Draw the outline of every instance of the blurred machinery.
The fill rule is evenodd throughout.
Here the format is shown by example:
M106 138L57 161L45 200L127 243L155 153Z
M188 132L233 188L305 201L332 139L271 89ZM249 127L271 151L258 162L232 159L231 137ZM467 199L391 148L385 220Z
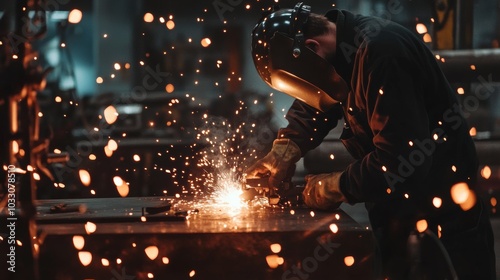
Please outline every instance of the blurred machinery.
M1 215L11 227L9 233L10 239L23 246L10 246L10 255L4 263L11 261L9 266L15 268L18 272L13 279L38 279L38 256L39 242L36 225L34 219L36 212L34 201L36 197L36 187L35 180L42 176L54 179L53 174L45 167L50 163L67 160L66 154L55 155L48 152L49 139L40 138L39 109L36 97L38 92L45 87L45 77L49 70L41 69L37 62L37 53L32 50L30 43L44 35L46 31L45 12L37 1L10 1L0 21L0 36L2 40L0 47L0 107L1 117L0 134L2 138L1 147L2 172L0 177L0 205Z

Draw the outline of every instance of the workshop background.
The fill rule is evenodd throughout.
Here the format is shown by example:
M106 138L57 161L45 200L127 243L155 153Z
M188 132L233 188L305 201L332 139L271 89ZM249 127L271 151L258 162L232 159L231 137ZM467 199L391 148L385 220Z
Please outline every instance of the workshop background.
M294 7L295 1L192 0L176 1L144 0L87 0L9 1L0 2L0 140L3 171L0 184L1 212L8 211L8 175L14 162L25 172L20 188L30 189L16 196L34 217L37 211L29 208L29 203L38 200L57 200L150 197L202 197L222 180L214 174L223 169L236 178L246 166L269 150L278 129L286 125L284 115L293 98L272 89L261 80L254 67L250 52L251 30L265 9L277 4L284 8ZM419 1L397 0L308 0L313 12L322 13L334 7L398 22L411 30L431 48L457 94L475 140L480 162L480 182L477 195L486 200L496 235L497 268L500 268L500 220L497 211L500 186L500 0L431 0ZM309 153L299 162L294 180L299 183L305 174L342 170L352 159L338 140L341 124L321 146ZM343 205L342 209L363 227L369 227L363 205L349 206ZM26 223L28 241L37 218Z

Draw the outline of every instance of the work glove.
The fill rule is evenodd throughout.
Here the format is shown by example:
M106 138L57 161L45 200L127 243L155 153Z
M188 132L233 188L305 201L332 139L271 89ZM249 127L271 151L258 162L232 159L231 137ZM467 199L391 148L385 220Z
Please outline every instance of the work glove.
M334 172L332 173L327 173L315 175L308 175L305 177L306 183L303 193L304 204L312 208L324 210L332 210L338 208L342 202L347 200L340 190L340 179L342 172Z
M269 174L269 184L273 187L279 187L280 183L285 180L290 173L295 171L295 164L301 157L301 150L292 140L283 138L274 140L271 151L264 157L256 162L245 171L246 175L246 178L254 178Z

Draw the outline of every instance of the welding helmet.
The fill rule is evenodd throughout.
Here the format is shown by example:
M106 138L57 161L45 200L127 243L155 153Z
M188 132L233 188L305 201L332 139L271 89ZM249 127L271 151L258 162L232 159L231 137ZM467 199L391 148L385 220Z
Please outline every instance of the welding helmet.
M348 90L347 84L338 74L330 63L305 45L304 28L310 15L311 7L300 2L292 9L276 9L263 15L252 31L252 55L255 66L260 77L271 87L292 96L321 111L326 111L343 99L339 97L345 97Z

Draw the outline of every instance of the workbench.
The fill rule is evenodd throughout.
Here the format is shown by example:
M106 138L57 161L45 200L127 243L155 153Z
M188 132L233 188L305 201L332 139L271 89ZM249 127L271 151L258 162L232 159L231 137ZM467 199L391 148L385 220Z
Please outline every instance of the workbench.
M371 279L375 263L373 233L366 227L359 224L340 209L333 212L313 211L303 206L270 206L263 203L236 207L229 205L219 205L194 199L189 200L166 197L99 198L62 200L37 200L37 226L43 241L40 247L39 264L41 279L254 279Z

